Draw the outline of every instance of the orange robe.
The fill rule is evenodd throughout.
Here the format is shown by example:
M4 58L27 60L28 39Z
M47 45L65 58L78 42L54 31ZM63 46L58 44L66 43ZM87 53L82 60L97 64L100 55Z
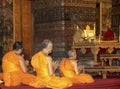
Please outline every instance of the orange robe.
M3 73L0 73L0 80L3 80Z
M54 75L55 76L50 76L49 73L48 67L48 63L46 59L46 56L41 52L40 52L36 54L32 57L32 59L31 63L37 74L36 78L32 84L31 82L31 86L38 88L42 86L43 86L54 89L61 89L72 86L72 83L69 79L65 78L58 77Z
M78 75L77 76L74 70L73 66L69 58L66 58L62 60L60 64L60 69L61 75L70 79L72 79L70 80L74 83L93 83L94 81L94 80L91 75L82 73Z
M0 73L0 84L4 82L2 81L3 79L3 73Z
M2 62L3 75L3 79L5 84L5 86L16 86L20 84L21 83L29 85L29 83L35 79L35 76L31 75L32 74L25 73L23 72L20 66L19 60L15 53L12 51L9 52L3 57Z

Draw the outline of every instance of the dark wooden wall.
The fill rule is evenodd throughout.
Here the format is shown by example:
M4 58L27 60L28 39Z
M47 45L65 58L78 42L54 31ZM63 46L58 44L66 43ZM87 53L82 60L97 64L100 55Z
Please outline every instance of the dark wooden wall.
M0 53L5 53L10 50L12 49L13 41L13 35L14 37L13 32L13 4L12 0L0 0L0 46L3 50L4 51Z
M75 31L74 25L77 24L84 28L88 23L92 28L95 21L95 17L96 11L95 13L96 0L32 0L32 11L34 19L34 26L33 43L33 47L34 53L38 51L41 43L44 39L49 39L53 41L54 45L53 56L55 59L64 57L65 55L66 49L70 48L72 44L72 38Z
M112 0L112 28L114 32L116 32L117 37L119 34L120 36L120 0Z

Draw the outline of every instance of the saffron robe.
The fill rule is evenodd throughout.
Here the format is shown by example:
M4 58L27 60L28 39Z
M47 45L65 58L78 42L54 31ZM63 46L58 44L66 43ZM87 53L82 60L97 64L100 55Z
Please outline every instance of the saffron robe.
M0 73L0 84L3 83L3 73Z
M0 73L0 80L3 80L3 73Z
M2 62L3 75L3 79L5 84L5 86L16 86L20 84L21 83L28 85L29 85L29 83L35 79L35 76L27 73L24 73L21 68L20 64L19 59L15 53L13 52L15 51L11 51L9 52L3 57Z
M78 75L76 74L73 66L69 58L66 58L62 60L60 64L60 71L61 75L68 78L74 83L93 83L94 81L94 80L91 75L83 73L82 73Z
M72 86L72 83L69 79L61 77L58 77L54 75L52 76L49 75L48 65L48 61L46 60L46 56L41 52L39 52L33 56L31 62L32 65L37 74L36 77L36 78L32 84L31 82L31 86L38 88L42 86L43 86L54 89L64 89L64 88Z

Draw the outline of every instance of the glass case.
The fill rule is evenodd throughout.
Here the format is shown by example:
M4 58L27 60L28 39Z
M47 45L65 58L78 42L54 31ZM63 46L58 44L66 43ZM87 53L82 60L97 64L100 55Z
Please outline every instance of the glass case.
M113 29L112 28L112 0L98 0L96 3L96 19L97 17L96 22L96 26L97 34L96 34L100 41L101 42L118 42L119 39L118 38L119 36L117 35L119 35L117 31Z

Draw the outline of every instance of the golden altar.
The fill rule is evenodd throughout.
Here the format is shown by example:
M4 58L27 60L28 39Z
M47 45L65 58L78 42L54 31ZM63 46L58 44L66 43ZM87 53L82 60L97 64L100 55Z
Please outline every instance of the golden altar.
M114 49L115 48L120 48L120 43L118 42L105 42L97 43L98 42L95 43L91 44L93 43L89 43L83 44L85 43L81 44L74 44L73 43L72 48L79 49L80 49L83 54L86 52L86 48L90 48L92 53L93 53L94 57L94 63L97 63L97 56L100 49L101 48L107 48L109 54L111 54L111 53ZM109 56L109 55L108 54L108 56ZM114 56L115 56L115 55L114 54Z
M86 50L86 48L90 48L91 51L94 56L94 63L96 64L98 63L97 58L98 58L97 56L100 49L101 48L106 48L107 50L108 55L109 53L108 57L109 57L114 49L114 48L119 49L120 47L120 35L116 40L115 36L113 40L102 40L102 36L101 35L97 36L96 35L96 30L95 23L93 27L92 30L88 24L85 29L82 29L78 27L80 26L76 25L76 31L74 35L73 36L73 43L72 48L79 49L80 49L83 54L85 54ZM113 57L114 59L116 55L112 55Z
M86 48L90 48L92 53L93 53L94 57L94 61L93 59L94 63L93 66L85 66L84 71L87 72L95 72L101 75L102 75L103 79L106 79L107 77L107 73L118 72L120 72L120 66L112 66L112 61L115 57L116 58L119 60L120 58L120 54L111 54L111 53L114 49L115 48L120 48L120 43L118 42L100 42L102 43L88 44L90 43L84 44L75 44L71 47L79 50L82 50L80 51L84 54L86 52ZM108 54L104 54L100 55L100 59L99 57L101 63L98 63L98 59L97 61L98 56L97 56L100 49L101 48L107 48ZM103 64L107 63L104 61L108 60L109 61L109 65L107 66Z
M98 66L94 67L85 67L84 70L86 72L96 72L102 75L102 78L105 79L107 78L107 73L110 72L120 72L120 67L116 66L111 67L109 66Z

